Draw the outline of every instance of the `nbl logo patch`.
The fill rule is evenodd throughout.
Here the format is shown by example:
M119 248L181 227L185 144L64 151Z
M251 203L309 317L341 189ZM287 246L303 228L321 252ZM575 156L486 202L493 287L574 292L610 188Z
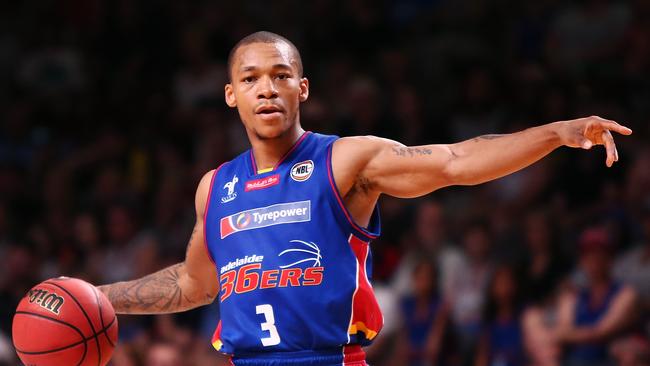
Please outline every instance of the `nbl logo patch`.
M314 168L314 164L312 160L308 160L294 164L292 168L290 173L291 177L294 181L302 182L308 180L312 174Z
M221 218L220 223L221 239L222 239L236 232L261 228L275 225L302 222L311 221L310 210L310 200L304 201L292 202L247 210L225 217Z

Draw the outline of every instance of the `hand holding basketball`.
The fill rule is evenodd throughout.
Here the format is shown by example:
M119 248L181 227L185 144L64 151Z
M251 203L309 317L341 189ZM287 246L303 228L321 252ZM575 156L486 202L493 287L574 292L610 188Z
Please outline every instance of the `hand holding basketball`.
M14 347L23 364L39 366L80 366L84 365L103 366L109 362L117 341L117 319L113 308L103 293L87 282L74 278L60 277L42 282L31 289L19 303L13 320L12 333Z

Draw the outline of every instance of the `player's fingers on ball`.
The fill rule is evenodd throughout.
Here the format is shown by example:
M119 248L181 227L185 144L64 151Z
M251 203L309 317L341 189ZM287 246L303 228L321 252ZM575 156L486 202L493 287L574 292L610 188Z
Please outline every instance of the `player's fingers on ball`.
M617 154L615 145L613 137L609 131L605 130L602 134L603 142L606 149L607 158L606 159L606 166L611 167L613 163L617 160Z

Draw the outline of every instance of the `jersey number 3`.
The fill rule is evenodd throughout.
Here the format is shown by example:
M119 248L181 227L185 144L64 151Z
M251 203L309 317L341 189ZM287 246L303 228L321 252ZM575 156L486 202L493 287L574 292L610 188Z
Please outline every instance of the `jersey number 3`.
M261 342L265 347L278 345L281 341L279 334L275 325L274 313L271 305L269 304L256 305L256 314L263 314L265 318L265 322L261 323L261 327L262 331L269 331L269 337L261 338Z

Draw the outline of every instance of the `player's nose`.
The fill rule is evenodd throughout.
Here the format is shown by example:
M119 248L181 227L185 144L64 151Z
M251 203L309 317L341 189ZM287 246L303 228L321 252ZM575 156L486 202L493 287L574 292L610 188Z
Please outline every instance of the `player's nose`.
M278 94L274 84L271 78L267 77L262 77L259 83L258 99L268 99L277 98Z

